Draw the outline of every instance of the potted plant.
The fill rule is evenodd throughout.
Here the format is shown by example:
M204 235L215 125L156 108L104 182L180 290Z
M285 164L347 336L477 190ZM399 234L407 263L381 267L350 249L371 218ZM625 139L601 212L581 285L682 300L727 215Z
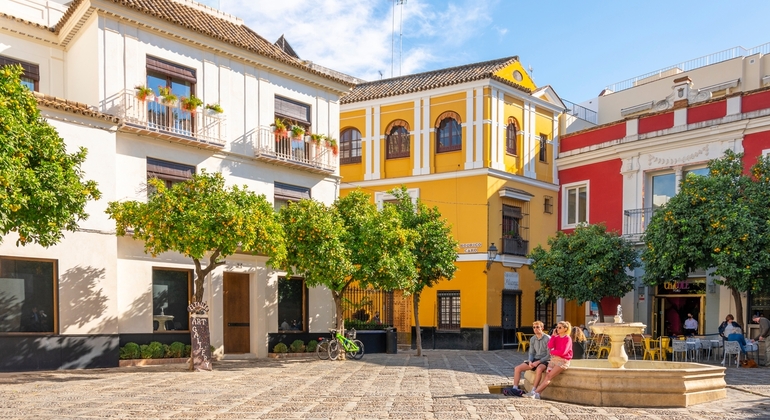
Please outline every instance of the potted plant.
M338 153L338 144L336 139L332 138L327 138L327 146L332 149L333 154L336 156Z
M161 98L162 103L168 106L174 106L178 100L177 96L171 92L171 88L169 87L159 86L158 90Z
M294 125L291 127L292 137L295 139L301 139L305 132L304 128L298 125Z
M180 102L182 109L188 111L192 113L196 112L197 108L203 105L203 101L199 98L192 94L188 97L181 97Z
M318 146L320 146L321 142L324 137L323 135L319 134L312 134L310 135L311 141L312 141Z
M143 85L137 85L136 87L135 85L136 93L136 98L143 102L144 102L149 99L151 101L154 97L154 93L152 89Z
M213 104L207 104L206 103L205 108L210 115L223 113L223 109L221 108L220 104L216 103Z
M276 118L274 124L272 125L274 128L274 132L277 138L281 137L285 137L287 134L287 128L284 122L280 118Z

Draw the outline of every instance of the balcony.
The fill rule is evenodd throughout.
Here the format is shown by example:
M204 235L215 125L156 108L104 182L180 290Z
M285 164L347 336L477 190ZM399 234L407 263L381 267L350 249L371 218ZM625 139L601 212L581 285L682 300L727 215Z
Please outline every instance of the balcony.
M204 110L189 111L182 108L178 101L172 105L161 103L158 97L144 101L138 100L134 90L123 92L120 96L117 112L112 111L123 120L124 125L121 129L139 134L162 138L171 141L214 150L220 150L226 145L226 121L223 115Z
M647 227L653 214L655 209L651 207L647 208L644 208L628 210L624 210L624 223L623 234L622 236L634 242L639 242Z
M320 174L330 174L335 172L338 160L331 148L301 139L293 139L287 136L280 136L275 134L271 128L261 128L252 133L252 140L254 147L256 159L262 161Z
M502 254L521 256L526 256L528 253L528 247L529 241L524 239L519 236L504 236L502 239L503 248L502 246Z

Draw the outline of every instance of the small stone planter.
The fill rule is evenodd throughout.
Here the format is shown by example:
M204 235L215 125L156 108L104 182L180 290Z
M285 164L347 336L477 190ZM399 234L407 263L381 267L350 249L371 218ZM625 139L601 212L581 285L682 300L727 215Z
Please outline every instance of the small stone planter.
M302 353L269 353L267 357L277 359L292 358L312 358L317 356L315 352L304 352Z
M189 363L189 358L163 358L159 359L131 359L119 360L119 367L140 366L163 365L168 364L185 363Z

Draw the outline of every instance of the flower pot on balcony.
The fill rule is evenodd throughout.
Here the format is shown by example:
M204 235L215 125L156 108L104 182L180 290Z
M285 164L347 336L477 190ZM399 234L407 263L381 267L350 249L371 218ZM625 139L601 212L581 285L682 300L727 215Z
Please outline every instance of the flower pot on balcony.
M197 111L197 108L203 104L202 100L194 95L190 95L190 97L182 97L180 101L181 107L184 110L189 112L193 114Z
M141 101L144 102L149 100L150 101L154 100L154 93L152 89L142 85L140 85L135 87L136 91L136 98Z

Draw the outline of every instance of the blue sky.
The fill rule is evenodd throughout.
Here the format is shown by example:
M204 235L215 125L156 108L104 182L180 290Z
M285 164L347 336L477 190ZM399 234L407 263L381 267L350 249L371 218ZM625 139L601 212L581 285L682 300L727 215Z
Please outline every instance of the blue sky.
M302 58L366 80L373 80L391 76L392 36L395 19L395 52L394 75L399 76L399 25L403 29L400 74L408 74L516 55L526 67L532 67L537 86L551 85L562 98L578 103L595 97L605 86L668 66L738 46L750 48L770 42L767 19L770 14L770 1L762 0L637 1L477 0L407 0L403 6L396 6L394 19L394 0L219 0L221 10L242 18L249 27L272 42L283 34Z

